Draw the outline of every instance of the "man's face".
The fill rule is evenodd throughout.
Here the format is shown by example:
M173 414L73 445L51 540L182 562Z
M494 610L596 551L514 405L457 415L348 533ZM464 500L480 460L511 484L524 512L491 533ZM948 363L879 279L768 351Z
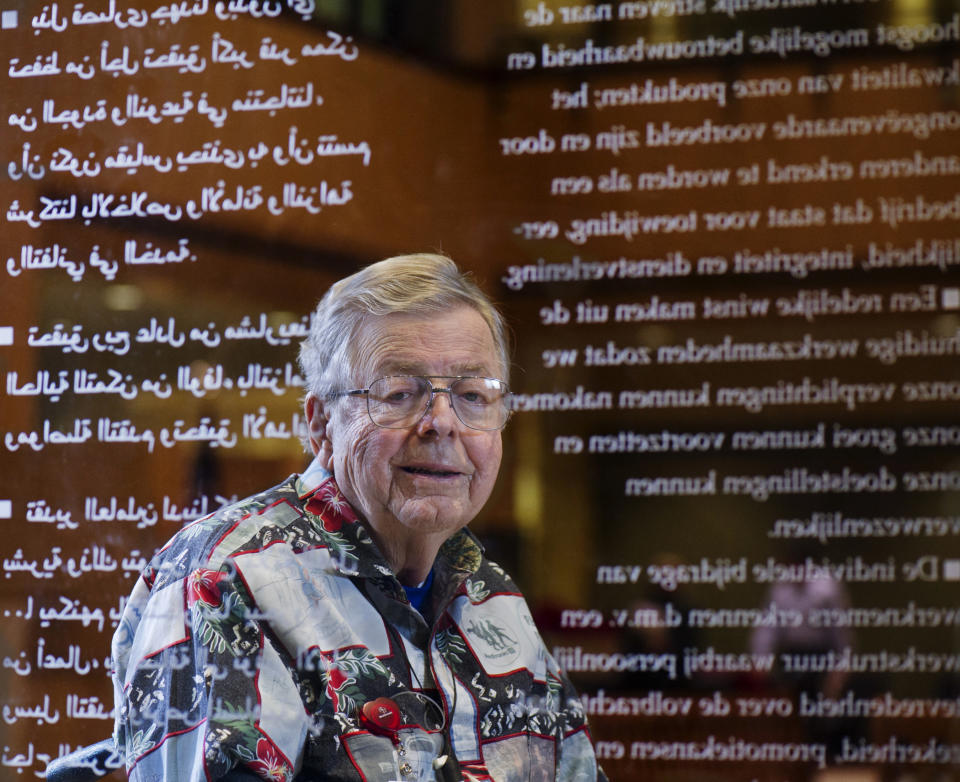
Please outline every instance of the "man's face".
M435 394L432 405L420 422L401 430L377 427L368 417L365 397L343 397L323 403L308 401L307 412L311 430L311 443L327 469L333 470L338 486L350 503L387 545L400 545L414 533L427 533L445 539L470 521L488 499L498 473L502 452L500 431L479 431L463 426L452 409L448 394ZM362 327L355 349L354 388L366 388L372 380L388 375L460 376L465 375L500 377L502 370L489 327L476 310L466 305L441 314L426 316L395 314L372 319ZM325 423L322 434L316 435L320 421ZM436 380L435 385L444 387L448 381Z

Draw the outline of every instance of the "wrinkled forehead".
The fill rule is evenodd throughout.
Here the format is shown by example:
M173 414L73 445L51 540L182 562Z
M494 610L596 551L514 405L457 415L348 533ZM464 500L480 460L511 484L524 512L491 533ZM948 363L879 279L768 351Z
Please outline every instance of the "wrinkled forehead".
M352 340L350 373L353 382L363 385L378 377L394 374L429 375L475 375L503 377L505 370L491 331L482 315L474 308L464 305L439 312L424 314L395 313L367 318L361 323Z

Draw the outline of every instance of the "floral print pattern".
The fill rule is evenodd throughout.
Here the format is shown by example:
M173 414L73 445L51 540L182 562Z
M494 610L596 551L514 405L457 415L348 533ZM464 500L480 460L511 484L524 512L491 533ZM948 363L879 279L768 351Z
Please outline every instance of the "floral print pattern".
M559 781L600 779L579 700L539 639L521 595L500 568L484 558L478 542L463 529L442 546L436 562L431 622L411 608L398 581L330 476L318 474L314 464L309 472L185 527L148 565L130 598L114 639L114 682L117 705L116 739L126 755L131 781L165 778L188 782L218 778L239 765L272 782L290 782L301 770L317 772L330 782L376 780L385 759L397 759L395 744L386 736L372 736L360 718L364 704L382 697L396 702L404 729L445 732L448 738L436 745L457 762L463 778L496 782L510 778L508 744L533 736L556 747L548 753Z

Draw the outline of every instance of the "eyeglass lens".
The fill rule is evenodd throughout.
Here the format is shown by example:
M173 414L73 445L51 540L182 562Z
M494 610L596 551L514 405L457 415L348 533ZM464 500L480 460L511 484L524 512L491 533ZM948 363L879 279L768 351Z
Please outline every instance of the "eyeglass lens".
M433 392L448 392L454 412L463 424L471 428L483 430L499 429L505 423L509 413L506 399L507 389L502 381L492 378L472 377L453 380L447 387L433 387L427 378L408 376L389 376L372 381L367 396L369 414L374 423L381 427L400 428L414 424L425 413Z

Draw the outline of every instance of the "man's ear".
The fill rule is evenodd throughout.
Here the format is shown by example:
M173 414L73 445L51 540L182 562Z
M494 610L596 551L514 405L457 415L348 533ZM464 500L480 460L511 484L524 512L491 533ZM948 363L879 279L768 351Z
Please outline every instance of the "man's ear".
M308 431L308 439L311 448L323 468L332 472L333 466L333 450L328 431L329 423L329 412L323 400L311 393L306 398L304 407Z

